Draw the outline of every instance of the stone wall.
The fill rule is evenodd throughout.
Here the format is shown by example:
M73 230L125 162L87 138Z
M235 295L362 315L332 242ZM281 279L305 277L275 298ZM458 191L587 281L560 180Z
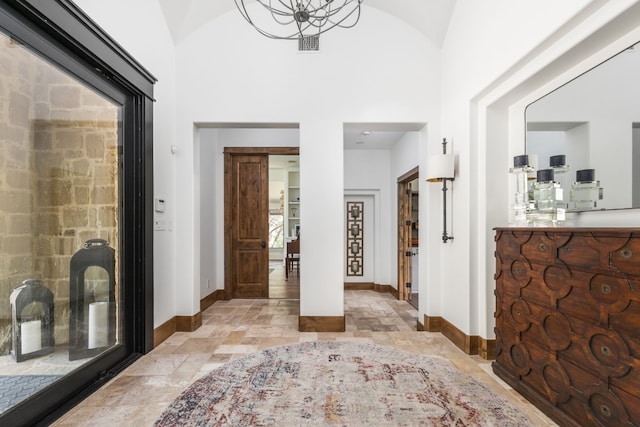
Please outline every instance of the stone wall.
M8 39L0 36L0 355L10 351L11 325L9 294L27 278L39 278L54 294L56 344L68 343L69 290L69 262L73 254L83 247L85 241L94 238L106 239L118 251L118 108Z

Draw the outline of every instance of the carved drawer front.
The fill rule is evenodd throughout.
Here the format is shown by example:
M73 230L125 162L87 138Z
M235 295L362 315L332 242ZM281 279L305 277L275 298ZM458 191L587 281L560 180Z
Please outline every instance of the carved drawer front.
M545 267L540 265L536 266L534 264L534 269L530 273L532 277L530 285L521 290L521 296L526 299L545 306L551 305L555 306L557 300L564 298L570 293L574 282L573 276L568 268L561 264L555 264Z
M503 260L511 260L520 257L521 245L528 241L533 233L529 231L506 231L496 233L496 251Z
M528 241L521 246L521 252L523 256L527 258L530 262L535 263L546 264L553 263L556 257L556 242L552 239L548 238L546 234L537 233L532 235Z
M609 247L600 245L598 241L589 234L574 234L568 242L558 249L558 259L575 268L590 270L595 269L603 269L607 270L609 267Z
M504 261L501 265L501 270L502 272L501 277L505 292L519 294L521 288L528 286L532 278L532 272L531 267L527 260L521 257L516 259Z
M582 370L572 362L560 358L559 363L564 369L565 376L562 381L568 381L568 383L561 382L562 390L568 390L570 397L565 402L558 404L558 408L568 415L580 426L602 426L613 427L638 425L637 411L638 399L607 384L607 381Z
M640 426L640 230L626 229L539 229L499 230L496 239L496 343L497 353L494 371L561 425L581 426Z
M629 239L629 242L621 248L611 253L611 264L613 268L630 277L640 278L640 238Z

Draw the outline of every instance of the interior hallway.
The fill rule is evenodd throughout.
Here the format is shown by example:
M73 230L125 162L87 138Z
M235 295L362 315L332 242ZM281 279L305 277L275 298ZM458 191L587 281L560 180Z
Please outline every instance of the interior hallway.
M406 302L397 300L389 294L370 291L345 291L346 333L298 333L299 300L295 299L239 299L217 302L203 312L203 326L191 333L177 332L150 353L141 358L119 375L56 422L53 426L151 426L164 409L186 388L197 379L230 360L269 347L308 341L334 340L339 341L358 341L390 346L427 355L435 355L447 358L459 368L470 374L517 405L538 426L555 426L555 424L493 375L488 361L465 354L439 333L416 332L417 311ZM295 293L298 281L295 272L285 284L283 280L272 290L273 294L286 295L287 291ZM285 274L276 268L271 274Z

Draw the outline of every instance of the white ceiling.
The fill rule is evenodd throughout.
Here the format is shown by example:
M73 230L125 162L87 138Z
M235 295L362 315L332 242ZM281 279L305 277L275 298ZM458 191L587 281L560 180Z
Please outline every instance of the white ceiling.
M299 155L269 155L269 169L284 169L286 170L291 169L295 170L299 168Z
M424 127L425 123L350 123L344 125L344 149L389 149L408 132L413 132L418 131Z
M363 0L364 7L360 20L366 19L366 7L372 7L394 16L412 26L429 39L437 46L441 47L444 40L455 5L457 0ZM236 10L235 0L159 0L166 21L175 43L177 43L202 26L221 15ZM344 139L344 148L349 149L390 149L407 131L417 131L422 128L423 124L408 123L398 124L368 123L370 124L351 124L345 125ZM369 131L370 135L362 135L363 131Z
M366 7L372 7L401 19L419 31L432 41L436 46L441 47L447 31L456 0L363 0L363 8L361 19L366 19ZM223 14L236 9L235 0L158 0L162 9L174 42L178 42L203 25Z

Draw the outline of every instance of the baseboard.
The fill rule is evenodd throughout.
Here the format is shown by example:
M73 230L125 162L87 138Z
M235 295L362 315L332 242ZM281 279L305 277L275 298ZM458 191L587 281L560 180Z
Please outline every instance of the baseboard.
M154 329L154 348L171 336L174 332L192 332L199 328L202 324L202 312L215 303L216 301L225 300L225 294L224 290L219 289L200 300L200 312L192 316L176 316L170 319L157 328Z
M223 289L219 289L201 299L200 304L200 311L202 312L204 311L216 302L221 300L225 300L225 293Z
M198 329L202 324L202 312L199 312L191 316L175 316L176 322L176 331L181 332L192 332Z
M345 316L299 316L299 332L345 332Z
M476 335L468 335L449 322L445 319L442 319L442 328L441 333L451 341L459 348L467 354L472 355L478 355L478 341L479 337Z
M154 329L154 348L163 342L175 332L192 332L198 329L202 324L202 315L200 311L192 316L175 316L167 321L157 328Z
M176 330L175 318L171 318L158 327L154 329L154 348L158 346L173 334Z
M442 330L442 326L443 318L438 316L430 316L424 315L424 330L430 332L441 332Z
M478 355L486 360L491 360L495 358L496 340L482 338L476 335L468 335L442 317L436 316L430 316L424 315L424 331L433 332L440 332L455 345L467 354L472 355Z
M397 298L397 290L390 285L384 285L378 284L371 282L344 282L344 290L370 290L381 293L389 293L393 295Z
M344 285L344 289L347 290L373 290L375 286L373 282L345 282Z
M479 338L479 353L478 353L480 357L486 360L496 360L496 339L489 339Z

